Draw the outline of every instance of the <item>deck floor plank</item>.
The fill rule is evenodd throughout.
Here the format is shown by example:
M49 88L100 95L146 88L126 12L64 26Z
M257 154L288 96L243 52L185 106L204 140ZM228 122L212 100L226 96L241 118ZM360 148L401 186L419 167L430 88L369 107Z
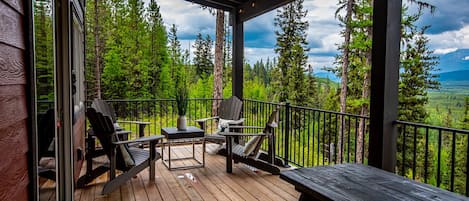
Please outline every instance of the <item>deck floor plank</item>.
M133 201L148 200L165 201L188 200L218 200L222 201L229 200L235 201L240 200L298 200L299 194L293 186L283 181L277 176L261 171L253 171L241 163L234 165L232 174L226 173L225 161L225 157L218 155L206 153L206 164L205 168L200 168L170 171L162 164L161 160L156 161L156 175L154 181L150 181L149 176L148 169L143 170L137 177L132 178L119 188L108 195L101 195L102 188L108 179L108 173L102 175L90 183L87 187L75 190L75 199L80 201L129 200ZM51 190L55 186L55 182L49 180L45 181L41 180L41 200L55 200L55 191ZM192 152L192 146L177 146L172 148L172 156L176 157L189 156ZM186 161L177 161L174 165L190 165L196 163L187 159ZM208 144L207 149L212 150L218 145ZM96 160L98 162L108 160L104 157ZM202 153L196 146L197 156Z

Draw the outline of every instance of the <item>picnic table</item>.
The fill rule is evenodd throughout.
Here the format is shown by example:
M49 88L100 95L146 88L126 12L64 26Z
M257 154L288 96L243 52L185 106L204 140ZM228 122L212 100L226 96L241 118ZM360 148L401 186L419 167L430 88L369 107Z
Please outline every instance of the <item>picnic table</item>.
M296 190L301 192L300 200L381 200L379 201L393 200L469 200L469 198L426 184L411 180L395 174L373 167L360 164L347 164L342 164L327 166L318 166L310 168L302 168L281 172L279 177L294 185Z

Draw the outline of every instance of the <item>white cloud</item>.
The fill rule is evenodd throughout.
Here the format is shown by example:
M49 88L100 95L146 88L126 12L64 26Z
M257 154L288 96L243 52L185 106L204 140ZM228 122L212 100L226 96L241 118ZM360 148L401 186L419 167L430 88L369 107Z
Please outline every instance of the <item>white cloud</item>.
M435 49L434 53L437 54L446 54L457 51L459 49L457 48L445 48L441 49Z
M457 30L443 32L439 34L431 34L427 35L430 40L430 46L435 49L435 53L437 53L437 50L444 54L445 53L443 50L447 50L446 51L455 49L454 51L458 49L468 49L469 47L469 24L464 26L461 29Z
M183 0L157 0L157 3L160 7L160 11L164 21L167 27L172 24L176 24L178 29L178 35L187 36L191 36L195 37L200 31L203 35L208 34L213 35L215 32L215 17L206 10L202 9L198 4L191 3L187 1Z
M466 56L462 59L465 61L469 61L469 56Z
M271 60L277 56L275 52L274 48L261 48L249 47L245 47L244 52L245 58L247 62L248 63L252 65L257 61L260 61L261 59L265 62L267 59L268 57Z
M313 70L315 73L325 71L321 69L323 68L326 67L332 67L333 64L335 60L335 58L331 56L316 56L312 57L310 56L307 63L313 67Z

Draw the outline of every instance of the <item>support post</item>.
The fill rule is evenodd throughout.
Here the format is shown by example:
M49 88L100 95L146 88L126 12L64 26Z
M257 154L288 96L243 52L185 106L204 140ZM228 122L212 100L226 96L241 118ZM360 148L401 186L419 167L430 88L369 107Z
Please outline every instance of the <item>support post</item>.
M243 100L243 78L244 42L244 32L243 23L239 17L239 11L236 9L230 12L230 17L232 21L232 29L233 39L232 43L233 47L232 56L232 91L233 95L237 97L241 100Z
M396 164L397 130L393 123L397 119L398 111L398 86L400 54L401 13L402 4L401 0L380 0L374 2L372 54L371 83L370 116L369 159L369 165L391 172L393 172Z

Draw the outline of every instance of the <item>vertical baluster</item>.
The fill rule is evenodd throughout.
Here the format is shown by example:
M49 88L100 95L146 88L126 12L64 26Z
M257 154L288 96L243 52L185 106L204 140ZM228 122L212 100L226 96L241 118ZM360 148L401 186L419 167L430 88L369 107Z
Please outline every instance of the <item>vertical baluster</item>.
M353 151L354 157L354 162L357 162L357 151L358 141L357 137L358 139L358 134L359 126L358 117L354 117L355 121L355 138L354 153Z
M317 161L316 165L319 165L320 163L320 129L321 121L320 123L321 118L321 114L322 113L318 112L317 131Z
M300 126L302 130L303 131L299 134L302 135L303 142L302 145L301 150L302 150L301 152L303 156L302 163L303 161L303 166L305 166L305 145L306 139L305 141L306 135L305 137L306 133L305 131L306 125L305 127L306 119L306 113L305 115L306 110L304 109L302 109L303 116L303 120L301 124L300 122Z
M466 196L469 197L469 157L466 157ZM466 143L466 156L469 156L469 135L467 134L465 135L467 140Z
M406 153L406 125L404 125L403 130L403 135L402 152L402 166L401 175L404 176L405 176L405 169Z
M425 157L424 161L425 159L424 166L424 182L427 183L428 171L428 156L429 152L428 148L429 138L428 140L429 134L429 130L428 126L425 130L425 156L423 157Z
M308 111L308 117L307 124L308 122L307 131L307 143L308 141L307 146L308 146L307 149L307 165L308 167L311 166L310 161L310 134L311 134L310 132L311 118L310 119L311 115L311 111Z
M350 151L351 135L351 116L348 116L347 114L348 119L347 117L348 121L348 127L347 131L348 129L347 135L348 133L347 138L347 161L349 164L350 160Z
M337 147L337 142L339 141L338 130L339 116L336 112L335 117L335 122L334 137L335 135L334 140L334 163L337 163L337 153L339 153L338 150L339 147Z
M322 156L323 160L322 161L322 165L326 164L325 163L325 142L326 126L326 112L323 112L323 126L322 141Z
M414 136L413 143L413 162L412 173L412 177L415 181L416 168L417 164L416 163L417 153L416 155L417 149L417 126L414 126L414 134L413 138Z
M289 127L290 122L289 118L290 114L290 104L287 102L285 105L285 132L284 134L285 138L285 142L284 153L285 151L284 160L285 164L288 164L289 160Z
M341 131L339 131L343 134L339 137L341 138L340 151L341 154L340 159L340 163L343 163L344 157L344 139L345 131L344 133L345 129L344 131L345 123L345 115L343 114L341 114L340 122L341 126Z
M437 168L437 187L440 187L441 179L441 152L442 136L442 131L440 128L438 131L438 151Z
M452 133L452 144L451 161L451 179L450 190L453 191L454 191L454 186L455 168L456 162L455 162L456 142L456 133L454 130Z

